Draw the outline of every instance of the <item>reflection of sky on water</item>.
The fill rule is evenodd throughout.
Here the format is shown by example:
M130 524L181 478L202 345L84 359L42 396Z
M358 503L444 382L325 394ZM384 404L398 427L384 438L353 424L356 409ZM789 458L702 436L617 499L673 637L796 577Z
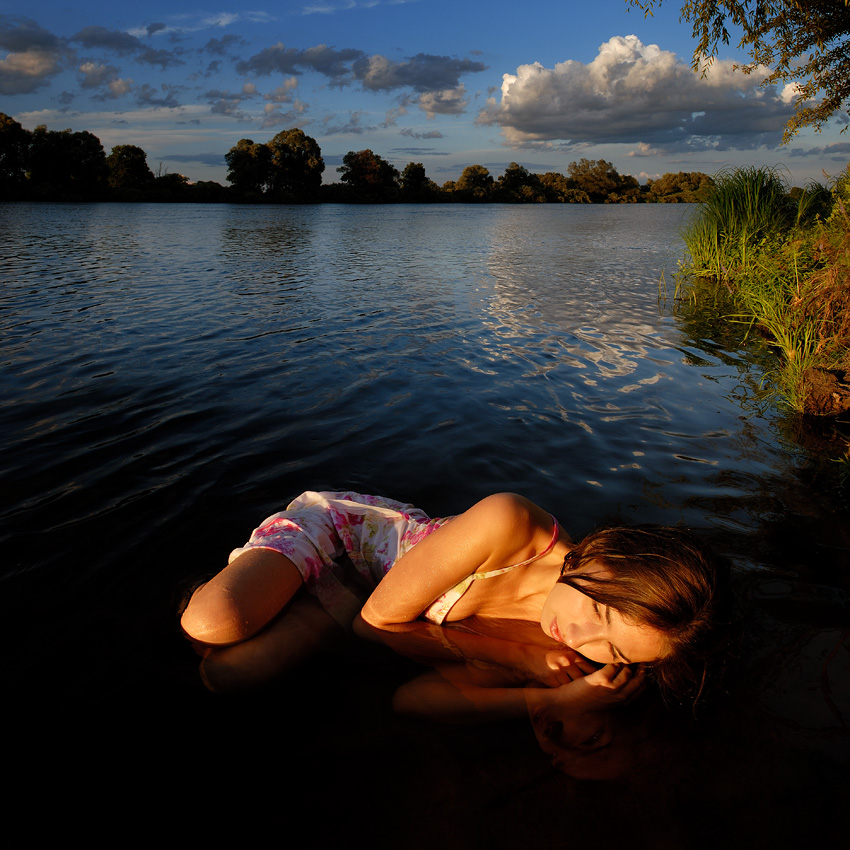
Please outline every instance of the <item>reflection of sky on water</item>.
M751 352L703 317L670 317L658 307L658 280L675 268L674 242L683 210L658 207L275 207L47 204L0 206L6 244L0 305L0 433L2 437L0 527L9 626L37 610L42 629L25 649L18 632L5 673L50 671L76 693L86 688L56 664L56 647L82 641L83 682L94 691L128 669L126 645L148 646L147 609L165 604L179 578L219 562L261 519L302 489L347 486L411 500L434 513L457 513L488 492L511 489L533 497L577 535L607 518L688 524L705 532L736 560L750 634L735 664L729 714L707 751L673 741L680 777L695 770L716 784L711 805L728 803L729 764L735 764L741 800L752 787L775 788L778 798L801 777L813 794L830 790L810 752L834 765L847 747L847 516L827 474L796 445L812 427L796 430L761 397ZM539 786L530 780L518 799L538 799ZM484 765L494 750L489 739L473 761ZM663 751L672 736L667 728L653 740ZM514 756L503 773L516 785ZM610 801L601 793L596 808L604 814ZM657 786L653 756L646 781ZM276 729L281 703L270 703ZM702 809L702 788L691 795Z
M692 471L678 477L669 472L679 464L724 467L734 455L736 464L752 465L754 476L766 471L763 440L754 437L741 405L755 395L756 380L741 357L708 344L702 349L682 337L677 322L663 314L657 298L662 274L671 274L676 264L674 227L684 214L680 209L675 220L666 209L665 236L660 240L652 225L640 230L621 207L599 207L588 210L566 209L542 218L526 207L492 215L481 235L483 259L472 287L460 287L455 296L456 310L472 320L464 324L463 366L483 377L475 392L491 406L493 416L530 426L545 422L553 457L560 451L569 455L570 473L591 486L625 494L643 490L646 500L669 509L677 497L660 498L665 478L686 489L695 477ZM697 489L716 489L716 482L699 473Z
M664 521L705 521L703 512L689 509L701 494L747 495L752 483L786 461L769 434L769 422L755 401L755 379L739 354L682 335L678 322L659 313L658 280L676 266L675 237L683 212L674 208L554 207L183 207L168 216L141 205L68 209L62 223L74 236L64 241L55 222L40 229L49 235L17 250L22 289L6 290L6 307L25 316L29 335L7 336L5 350L19 363L31 358L29 404L50 403L57 381L92 400L91 415L104 417L122 394L131 400L132 433L171 433L162 423L200 415L230 443L221 452L247 460L259 446L272 447L283 468L310 468L312 451L328 441L347 457L381 457L401 478L387 482L396 493L423 474L416 457L430 457L427 492L451 481L455 511L480 493L510 487L572 505L577 491L595 492L573 519L582 528L603 514L621 511ZM376 466L348 469L344 477L375 477ZM156 394L170 414L161 418Z

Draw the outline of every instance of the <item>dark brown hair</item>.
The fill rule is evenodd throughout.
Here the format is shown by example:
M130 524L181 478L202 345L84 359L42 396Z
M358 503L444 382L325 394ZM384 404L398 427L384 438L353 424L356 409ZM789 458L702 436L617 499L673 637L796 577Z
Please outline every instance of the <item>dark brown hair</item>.
M650 525L630 527L617 527L593 532L573 547L566 556L560 582L570 585L598 603L615 609L628 620L655 628L663 633L669 650L665 657L650 666L663 691L697 699L704 688L710 659L718 654L726 641L725 631L731 620L731 601L729 564L692 533L683 529ZM605 568L603 574L584 572L591 561Z

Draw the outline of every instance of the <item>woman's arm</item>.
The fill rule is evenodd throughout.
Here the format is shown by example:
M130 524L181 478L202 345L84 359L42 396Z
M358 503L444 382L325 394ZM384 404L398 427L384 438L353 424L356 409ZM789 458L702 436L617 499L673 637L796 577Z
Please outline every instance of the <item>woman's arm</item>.
M502 672L503 684L519 685L534 682L554 688L595 671L597 667L572 650L558 645L545 636L536 624L503 622L499 624L500 638L485 632L440 626L422 621L384 626L378 629L359 617L354 621L354 631L359 637L384 644L394 651L425 664L434 664L441 661L456 661L496 665ZM530 641L526 634L528 625L537 633Z
M517 494L503 493L487 497L425 538L405 554L391 569L368 599L362 611L362 617L367 623L378 628L414 621L438 597L474 572L500 568L530 558L546 545L552 526L549 514Z
M529 686L515 687L503 671L476 668L470 665L442 665L436 670L415 678L398 689L393 700L393 708L401 714L446 722L477 722L529 718L536 730L557 724L562 731L567 730L577 747L601 724L600 718L610 709L629 702L643 689L644 679L642 672L634 673L622 665L609 665L591 674L554 688Z

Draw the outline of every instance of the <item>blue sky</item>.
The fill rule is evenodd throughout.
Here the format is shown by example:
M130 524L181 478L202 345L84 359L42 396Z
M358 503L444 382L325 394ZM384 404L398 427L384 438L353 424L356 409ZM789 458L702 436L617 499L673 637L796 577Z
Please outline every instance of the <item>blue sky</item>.
M650 20L627 8L625 0L539 0L533 3L449 0L301 0L271 4L263 0L209 7L179 0L127 4L39 0L27 6L0 0L0 109L29 128L88 130L98 136L108 153L115 144L137 144L147 152L149 165L200 180L226 181L225 152L243 137L263 143L281 130L299 127L318 141L326 163L325 182L333 181L345 152L369 148L402 169L408 161L422 162L437 184L457 178L466 165L482 164L497 177L512 160L535 172L566 171L569 163L582 158L610 160L620 172L644 180L672 170L714 173L725 167L754 164L780 167L796 185L839 174L850 160L850 134L842 134L840 116L819 134L807 131L782 147L782 129L793 107L792 92L758 88L758 75L745 76L731 66L745 56L729 45L704 79L690 70L693 41L690 25L678 22L678 2L665 2Z

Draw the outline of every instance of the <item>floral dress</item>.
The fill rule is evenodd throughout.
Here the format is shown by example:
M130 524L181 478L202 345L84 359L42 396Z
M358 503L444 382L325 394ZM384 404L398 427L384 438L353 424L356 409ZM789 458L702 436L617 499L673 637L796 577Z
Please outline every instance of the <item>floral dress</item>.
M348 492L322 492L306 491L291 502L286 509L267 518L252 534L245 546L231 552L229 562L249 548L266 548L278 551L294 563L303 578L306 588L342 626L348 629L368 597L390 568L411 548L451 518L432 519L416 507L387 498Z

